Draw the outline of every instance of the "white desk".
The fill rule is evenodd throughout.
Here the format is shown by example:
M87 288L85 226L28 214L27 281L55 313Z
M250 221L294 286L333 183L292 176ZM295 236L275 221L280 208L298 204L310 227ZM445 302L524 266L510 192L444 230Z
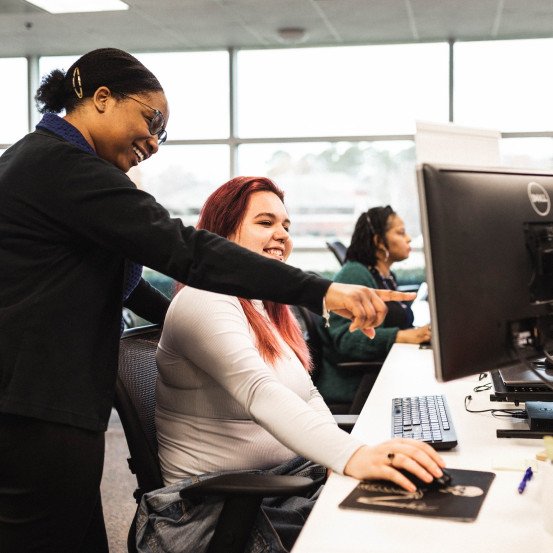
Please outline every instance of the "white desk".
M473 395L471 409L512 407L512 404L489 403L489 392L473 393L473 389L478 383L478 376L442 384L434 379L432 350L421 350L416 346L395 344L391 351L352 433L371 444L390 439L392 397L441 393L447 397L459 443L453 451L443 452L447 465L452 468L492 471L496 476L476 521L470 523L365 511L339 509L338 505L358 483L354 479L334 474L329 479L291 553L399 553L413 551L459 553L491 552L518 553L525 550L547 552L553 551L553 536L544 530L541 517L539 474L530 482L522 495L516 491L525 467L535 460L535 454L543 449L542 440L498 439L495 434L496 428L512 428L511 419L493 418L490 413L472 414L464 410L464 396Z

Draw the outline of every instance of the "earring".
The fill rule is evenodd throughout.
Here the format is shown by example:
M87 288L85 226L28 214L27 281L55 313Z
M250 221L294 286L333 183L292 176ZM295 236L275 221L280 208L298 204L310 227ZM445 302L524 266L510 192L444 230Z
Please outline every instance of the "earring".
M80 72L78 66L74 68L74 69L72 77L72 83L73 89L76 95L79 99L83 98L83 90L82 88Z
M385 260L386 262L389 258L389 252L386 247L385 249L384 247L385 256Z

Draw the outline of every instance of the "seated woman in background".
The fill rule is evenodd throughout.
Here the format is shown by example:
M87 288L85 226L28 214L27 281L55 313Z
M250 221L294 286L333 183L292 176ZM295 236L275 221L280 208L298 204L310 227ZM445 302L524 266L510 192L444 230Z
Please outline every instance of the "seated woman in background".
M339 429L310 378L310 357L299 327L288 306L261 300L248 300L200 290L185 286L173 299L166 318L157 354L158 368L156 421L160 461L165 484L172 484L188 476L221 471L268 469L278 474L291 473L307 466L317 467L313 474L326 474L324 467L360 479L388 479L411 491L415 488L397 469L404 468L428 481L442 473L443 460L429 445L411 440L390 440L378 445L369 445ZM266 177L237 177L224 184L209 197L202 210L198 227L218 234L264 256L285 262L291 252L292 243L289 237L290 220L283 202L283 193ZM279 538L271 541L283 545L274 551L284 552L291 548L314 501L314 497L289 499L265 499L263 511ZM284 524L280 523L283 510L287 510Z
M371 389L359 390L364 373L337 369L336 363L348 361L383 361L394 343L406 343L419 344L430 340L431 334L429 325L413 329L413 313L408 303L400 302L387 302L388 312L382 325L376 329L375 337L371 340L361 332L348 332L349 322L341 316L330 314L330 327L321 329L323 340L323 365L317 380L317 387L327 403L351 403L356 396L356 403L362 404ZM371 208L358 218L346 256L346 262L334 278L334 282L362 284L372 288L397 290L396 278L391 269L393 263L404 260L409 256L411 237L407 234L403 220L389 206Z

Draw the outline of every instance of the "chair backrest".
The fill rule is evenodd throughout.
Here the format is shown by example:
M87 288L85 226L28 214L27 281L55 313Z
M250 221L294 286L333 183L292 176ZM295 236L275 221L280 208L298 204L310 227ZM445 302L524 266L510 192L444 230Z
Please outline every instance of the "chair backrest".
M138 503L144 493L162 487L163 483L157 452L157 445L155 421L155 392L157 376L157 368L155 357L157 346L161 333L161 328L158 324L127 330L123 334L120 344L118 377L116 381L115 406L122 423L130 453L129 466L137 479L138 487L134 494Z
M322 359L323 355L322 350L322 340L317 328L320 323L321 325L322 317L312 312L308 309L302 306L294 306L293 311L298 319L311 355L313 366L313 371L312 376L315 382L318 373L322 364Z
M333 253L341 266L345 263L347 247L341 241L335 240L337 241L326 242L328 249Z

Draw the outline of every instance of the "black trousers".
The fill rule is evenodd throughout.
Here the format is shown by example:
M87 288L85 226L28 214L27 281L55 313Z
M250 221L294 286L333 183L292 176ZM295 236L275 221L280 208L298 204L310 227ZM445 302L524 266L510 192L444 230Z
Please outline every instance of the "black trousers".
M101 503L100 484L102 475L105 443L104 433L89 431L65 425L0 413L0 553L109 553Z

